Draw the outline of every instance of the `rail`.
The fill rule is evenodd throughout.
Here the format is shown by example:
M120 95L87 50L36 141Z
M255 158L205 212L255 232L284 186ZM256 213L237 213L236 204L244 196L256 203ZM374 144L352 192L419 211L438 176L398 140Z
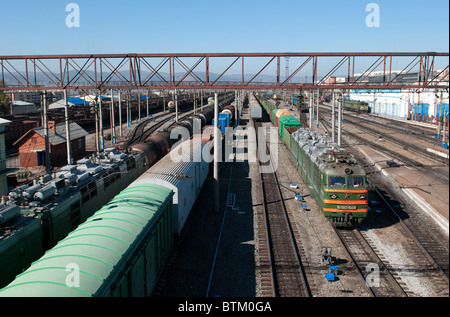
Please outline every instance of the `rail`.
M276 172L268 173L260 173L261 185L262 189L265 225L265 231L267 239L263 247L269 253L270 273L270 277L262 276L266 283L271 283L272 294L268 296L295 297L310 297L312 296L308 283L299 250L291 225L277 178ZM254 122L256 131L261 126L260 122ZM263 144L258 139L258 132L257 135L257 145ZM259 161L260 167L265 165ZM265 145L266 149L270 155L269 149ZM269 162L264 164L272 164L269 159ZM269 287L262 285L267 289Z
M397 221L401 223L405 231L405 234L411 237L418 247L424 253L426 257L434 265L438 272L441 272L443 282L448 284L449 264L449 256L448 258L449 247L447 243L440 237L439 233L434 230L423 220L413 207L402 199L398 193L381 179L374 167L366 163L359 153L355 151L349 146L349 148L354 154L356 159L364 164L361 165L368 169L368 174L367 178L393 215ZM323 120L328 127L330 124ZM394 207L392 202L396 202ZM404 215L400 216L400 211ZM385 192L382 195L381 191Z

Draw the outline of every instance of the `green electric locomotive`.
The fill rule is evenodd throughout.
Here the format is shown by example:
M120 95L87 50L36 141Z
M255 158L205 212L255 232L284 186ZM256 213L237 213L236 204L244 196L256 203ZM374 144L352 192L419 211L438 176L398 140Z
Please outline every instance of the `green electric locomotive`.
M367 215L368 211L368 191L365 187L366 177L364 169L361 167L350 153L344 149L339 147L335 144L327 141L318 132L307 129L301 128L291 134L286 130L284 136L284 142L290 150L292 156L299 172L316 200L322 213L334 226L344 226L353 227L359 225Z
M346 110L347 110L360 113L370 113L370 108L367 102L362 101L346 100L345 99L344 108Z

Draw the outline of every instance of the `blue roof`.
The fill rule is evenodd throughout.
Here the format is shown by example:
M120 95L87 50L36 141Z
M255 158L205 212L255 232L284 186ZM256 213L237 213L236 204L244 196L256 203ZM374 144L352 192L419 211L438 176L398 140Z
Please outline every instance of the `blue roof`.
M89 103L78 97L67 97L68 101L76 105L88 105Z
M141 95L140 98L142 100L146 100L147 99L147 96L145 95ZM135 98L135 95L132 95L132 98ZM149 99L152 97L150 96L148 98Z

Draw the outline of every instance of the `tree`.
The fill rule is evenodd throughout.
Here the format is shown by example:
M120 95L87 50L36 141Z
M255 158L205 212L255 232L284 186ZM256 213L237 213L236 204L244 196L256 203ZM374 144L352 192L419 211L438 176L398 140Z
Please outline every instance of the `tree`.
M10 110L10 99L8 95L0 91L0 115L2 115L9 114ZM5 87L5 86L2 80L0 80L0 87Z

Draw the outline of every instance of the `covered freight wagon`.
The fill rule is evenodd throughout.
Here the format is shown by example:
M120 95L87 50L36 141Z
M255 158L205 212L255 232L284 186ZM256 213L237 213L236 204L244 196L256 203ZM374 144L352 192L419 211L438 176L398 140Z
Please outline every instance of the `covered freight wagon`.
M171 227L171 215L173 191L158 185L139 185L131 185L123 191L53 248L47 252L27 270L6 287L0 290L0 297L43 297L128 296L139 297L150 296L173 246ZM79 273L79 283L69 277L75 272Z
M284 109L279 109L275 114L274 123L275 127L278 127L279 125L279 118L283 116L289 116L291 115L289 111Z
M227 122L227 118L225 117L219 117L218 122L218 127L219 129L222 134L225 134L226 130ZM215 119L212 120L212 124L214 127L215 123Z
M250 106L251 118L254 120L261 120L262 118L262 109L260 105L256 103L255 103Z
M301 123L298 120L291 116L281 116L279 120L279 125L278 130L279 128L279 134L281 137L284 142L284 140L285 128L290 127L301 127Z
M133 185L148 184L155 184L163 186L174 191L173 206L173 233L179 235L196 200L201 190L209 171L209 162L205 161L202 154L203 150L207 145L199 140L189 140L180 144L167 155L159 161L140 177L132 183Z
M275 116L277 112L280 109L276 108L274 109L272 109L270 113L270 119L273 125L275 126Z

